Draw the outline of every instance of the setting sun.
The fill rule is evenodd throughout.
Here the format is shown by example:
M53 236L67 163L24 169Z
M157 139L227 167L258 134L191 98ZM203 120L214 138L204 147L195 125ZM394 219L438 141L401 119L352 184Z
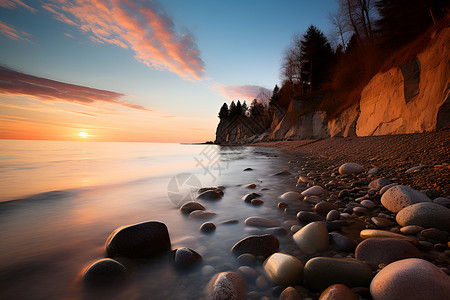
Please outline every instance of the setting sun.
M89 135L87 132L83 131L81 132L80 133L79 131L78 136L82 138L87 138Z

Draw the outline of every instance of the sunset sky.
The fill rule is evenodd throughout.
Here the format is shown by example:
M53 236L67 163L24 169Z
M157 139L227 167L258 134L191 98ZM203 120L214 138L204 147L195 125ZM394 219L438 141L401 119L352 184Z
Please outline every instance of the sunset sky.
M309 25L314 24L327 34L330 30L327 14L337 9L334 0L309 1L305 0L277 1L262 0L258 1L170 0L159 1L103 0L0 0L0 139L17 139L168 142L201 142L215 139L215 129L219 120L217 114L222 104L237 99L251 101L262 88L272 90L275 84L279 84L279 69L283 51L288 46L293 35L304 32Z

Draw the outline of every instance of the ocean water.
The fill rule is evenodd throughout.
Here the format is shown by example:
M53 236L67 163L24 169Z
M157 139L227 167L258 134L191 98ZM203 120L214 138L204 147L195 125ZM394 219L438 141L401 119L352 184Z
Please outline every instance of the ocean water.
M263 233L262 229L246 227L243 222L248 216L266 216L283 222L288 217L276 208L278 195L287 190L295 190L294 177L287 178L271 175L288 167L287 160L283 153L275 149L252 147L221 147L214 145L196 145L137 143L31 141L0 140L0 299L78 299L83 298L144 299L201 299L205 297L205 288L212 275L201 271L205 265L212 266L214 271L236 271L239 266L230 252L231 247L240 239L254 233ZM187 246L202 254L203 262L198 268L181 273L172 267L169 258L163 258L158 261L124 262L130 270L131 278L125 287L102 292L86 290L80 281L83 271L90 263L105 257L104 245L107 238L117 227L156 219L167 224L173 248ZM198 231L204 220L197 220L181 214L178 209L182 202L193 199L197 188L223 184L226 188L224 198L215 202L201 201L208 210L218 214L210 221L218 225L214 233L206 235ZM241 196L254 191L261 193L264 205L256 207L243 203ZM271 284L262 290L249 283L248 291L256 290L262 295L270 296ZM288 236L280 239L282 248L288 250L293 247ZM240 223L233 225L219 225L224 220L235 219ZM257 183L257 189L250 190L244 186L250 183ZM250 166L254 171L242 171Z

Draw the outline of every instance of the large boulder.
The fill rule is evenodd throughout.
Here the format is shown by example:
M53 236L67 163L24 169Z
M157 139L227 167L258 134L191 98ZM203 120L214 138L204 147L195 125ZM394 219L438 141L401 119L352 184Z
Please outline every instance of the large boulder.
M299 246L302 251L306 253L311 254L327 249L329 245L329 240L328 231L325 225L319 222L312 222L305 226L294 234L293 238L295 243Z
M414 245L409 242L405 240L393 238L370 238L361 242L357 247L355 252L355 256L358 260L370 263L377 265L382 264L388 264L395 261L407 258L420 257L420 252Z
M113 232L108 237L105 245L106 251L108 257L118 257L118 256L134 258L135 257L147 257L161 254L170 250L171 248L171 244L169 234L165 224L157 221L149 221L132 225L119 227Z
M382 195L381 200L382 205L387 209L393 213L397 213L404 208L408 206L416 203L425 202L430 202L432 201L429 197L422 193L408 186L400 185L395 185L390 188Z
M106 286L119 284L125 282L127 275L127 271L125 267L120 263L114 260L106 258L97 261L89 266L84 273L83 277L83 281L87 286L96 287Z
M404 208L397 214L396 219L399 225L404 226L413 225L417 225L421 226L425 228L438 228L442 230L450 232L450 209L438 204L425 202L423 203L418 203Z
M232 272L222 272L213 277L209 283L207 289L209 295L209 299L214 300L245 300L245 288L246 284L244 278L240 274Z
M245 253L249 253L255 256L262 256L266 257L278 251L279 247L279 240L274 235L270 234L266 234L264 235L255 235L247 237L237 242L231 249L234 254L238 256Z
M347 258L316 257L309 260L304 267L304 283L313 290L321 292L331 285L341 283L351 288L354 287L367 287L369 286L373 276L371 269L368 265L355 259Z
M370 285L370 291L374 300L415 299L449 299L450 295L450 280L447 274L431 263L425 260L417 258L410 258L394 262L388 265L377 274Z
M303 266L302 262L295 257L287 254L281 253L275 253L268 257L264 263L264 268L265 270L272 280L274 284L283 286L294 285L300 282L303 278Z

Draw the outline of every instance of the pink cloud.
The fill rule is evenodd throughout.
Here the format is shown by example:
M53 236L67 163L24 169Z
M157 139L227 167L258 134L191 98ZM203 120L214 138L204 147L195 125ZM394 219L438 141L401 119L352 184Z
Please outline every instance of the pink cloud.
M167 70L189 80L201 80L205 72L204 66L196 42L190 34L180 34L175 30L175 26L172 20L164 11L162 7L153 1L105 0L80 1L62 0L49 0L42 6L50 12L59 20L71 25L75 25L90 35L92 40L97 42L114 44L123 48L129 48L133 50L137 60L154 69Z
M20 32L17 30L11 25L9 25L1 21L0 22L0 33L11 39L18 40L23 40L31 43L31 41L26 37L30 37L32 35L21 30Z
M250 101L261 96L263 94L271 93L270 90L260 86L254 85L238 85L236 86L225 86L219 87L220 91L224 97L228 98L233 100L238 99Z
M26 8L34 13L37 13L37 10L34 8L28 5L22 1L20 0L0 0L0 6L6 8L11 9L15 9L17 6Z
M66 83L26 74L0 66L0 94L6 95L25 96L36 98L43 101L63 101L87 105L91 105L97 102L111 103L134 109L143 110L150 110L149 108L121 100L127 95L119 93Z

